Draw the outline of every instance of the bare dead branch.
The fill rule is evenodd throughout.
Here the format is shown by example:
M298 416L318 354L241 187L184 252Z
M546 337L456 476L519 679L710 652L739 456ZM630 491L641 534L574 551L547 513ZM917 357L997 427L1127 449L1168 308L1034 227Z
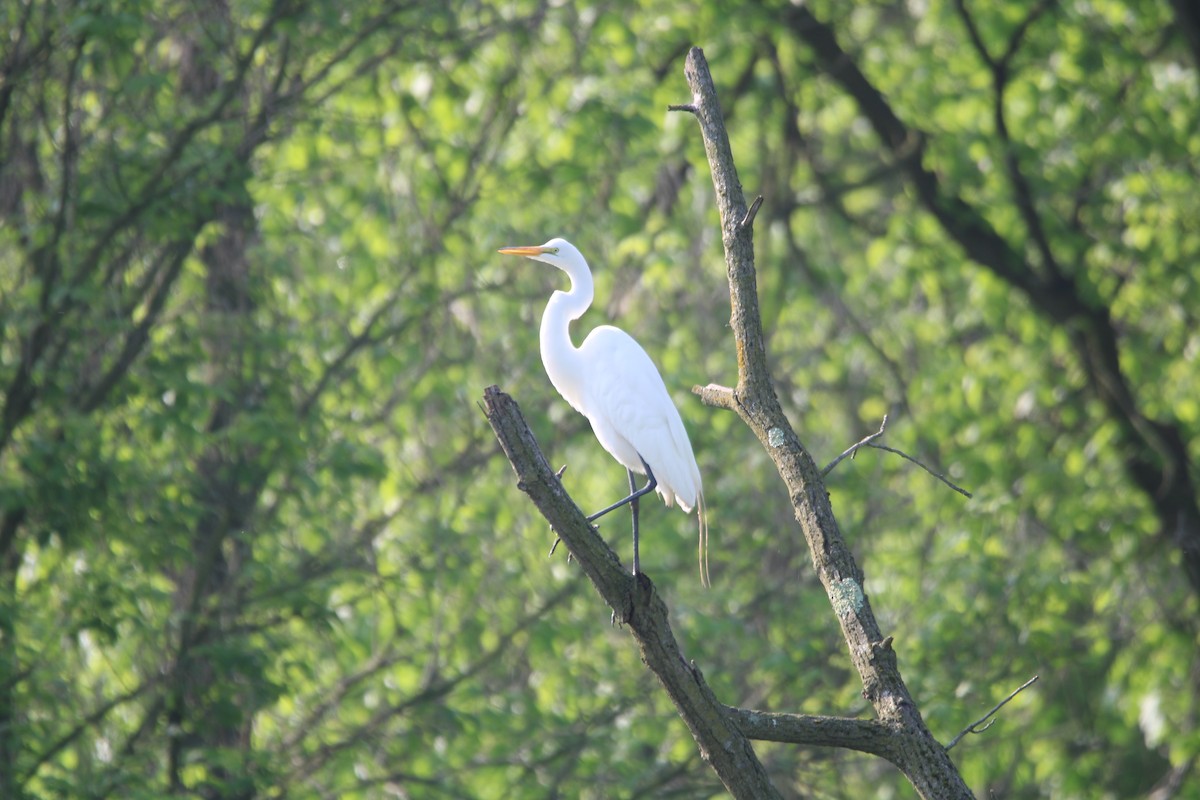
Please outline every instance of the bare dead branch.
M786 485L817 573L841 625L851 659L863 682L863 696L873 705L880 723L894 731L895 745L887 754L923 798L968 798L973 796L943 748L934 741L898 670L894 650L886 645L863 588L864 576L839 530L819 471L792 428L779 403L769 371L758 303L752 229L739 223L748 214L716 92L703 52L693 47L687 58L685 69L711 172L720 217L731 301L731 323L736 343L738 382L731 394L733 407L760 440ZM707 392L717 402L724 401L724 392ZM905 148L910 137L906 135L896 145Z
M701 752L733 796L741 798L775 798L779 797L746 737L717 700L698 669L684 658L669 624L667 607L644 571L632 577L605 541L600 537L554 475L514 400L493 385L484 391L484 402L488 420L517 476L519 488L527 494L560 537L618 620L626 624L638 643L643 661L657 676L695 738Z

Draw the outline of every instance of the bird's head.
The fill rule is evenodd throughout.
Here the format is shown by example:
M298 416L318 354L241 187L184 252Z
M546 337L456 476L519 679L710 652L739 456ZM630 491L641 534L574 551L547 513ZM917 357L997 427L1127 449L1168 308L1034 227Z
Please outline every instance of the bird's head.
M502 254L522 256L549 264L567 272L571 273L580 266L586 267L586 262L581 253L569 242L561 238L554 238L539 246L522 246L501 248L498 252Z

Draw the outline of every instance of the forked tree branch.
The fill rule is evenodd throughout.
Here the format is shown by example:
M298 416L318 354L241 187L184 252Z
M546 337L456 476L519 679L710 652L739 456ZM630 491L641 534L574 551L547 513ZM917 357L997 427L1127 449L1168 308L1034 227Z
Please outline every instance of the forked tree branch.
M855 457L859 449L870 444L885 433L888 415L884 414L880 427L877 431L865 437L844 451L836 458L820 471L823 478L826 476L842 461L848 457Z
M922 798L967 798L973 796L943 747L932 737L899 672L891 638L882 636L863 587L864 575L841 535L818 467L795 434L777 399L768 367L757 297L752 230L742 223L748 213L709 68L700 48L690 50L684 71L693 94L691 105L699 122L712 175L720 217L731 298L732 323L738 359L738 382L728 399L710 387L701 396L716 395L723 406L733 408L753 431L774 462L787 488L816 570L842 628L852 662L863 680L863 696L873 705L879 724L891 733L889 747L880 754L899 767Z

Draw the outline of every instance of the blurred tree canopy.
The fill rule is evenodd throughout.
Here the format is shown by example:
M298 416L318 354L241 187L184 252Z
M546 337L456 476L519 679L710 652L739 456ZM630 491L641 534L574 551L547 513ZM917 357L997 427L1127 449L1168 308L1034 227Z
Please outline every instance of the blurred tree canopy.
M545 379L537 356L536 321L560 275L493 255L496 247L568 236L591 258L599 300L576 331L612 320L640 339L659 365L688 423L709 496L714 588L705 592L694 577L694 528L680 515L645 506L642 563L665 593L677 634L724 703L767 710L852 715L870 712L769 460L732 414L703 407L687 389L735 374L719 234L703 150L692 121L665 108L689 100L681 69L688 46L703 46L717 78L744 186L766 198L756 224L759 286L778 391L807 447L826 461L890 417L886 439L975 493L969 501L886 451L865 450L828 477L835 509L929 726L944 743L1035 673L1042 679L951 753L979 797L1185 797L1200 783L1200 192L1200 23L1187 2L911 0L905 3L513 3L95 2L11 0L0 7L0 678L0 797L702 797L721 791L672 708L584 582L519 492L476 404L493 382L517 397L574 496L596 506L619 496L625 478ZM912 790L887 763L855 753L760 744L756 749L785 797L908 797ZM623 523L601 529L624 548Z

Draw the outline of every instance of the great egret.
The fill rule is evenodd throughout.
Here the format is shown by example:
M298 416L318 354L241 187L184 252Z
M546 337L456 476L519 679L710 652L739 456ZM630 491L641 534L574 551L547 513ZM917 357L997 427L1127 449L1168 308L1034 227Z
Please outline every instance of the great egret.
M686 429L653 362L640 345L625 332L608 324L594 329L577 349L571 342L569 324L583 315L595 299L592 274L583 255L571 243L556 237L540 246L504 247L499 253L527 257L557 267L570 277L571 291L555 291L546 306L540 325L540 347L543 364L553 385L572 407L588 418L599 442L628 472L630 495L588 517L589 522L628 503L633 517L633 574L639 574L639 498L655 490L670 508L676 501L686 514L696 508L699 522L699 565L702 584L709 587L707 556L707 524L701 478ZM635 473L648 476L647 484L640 489L636 488Z

